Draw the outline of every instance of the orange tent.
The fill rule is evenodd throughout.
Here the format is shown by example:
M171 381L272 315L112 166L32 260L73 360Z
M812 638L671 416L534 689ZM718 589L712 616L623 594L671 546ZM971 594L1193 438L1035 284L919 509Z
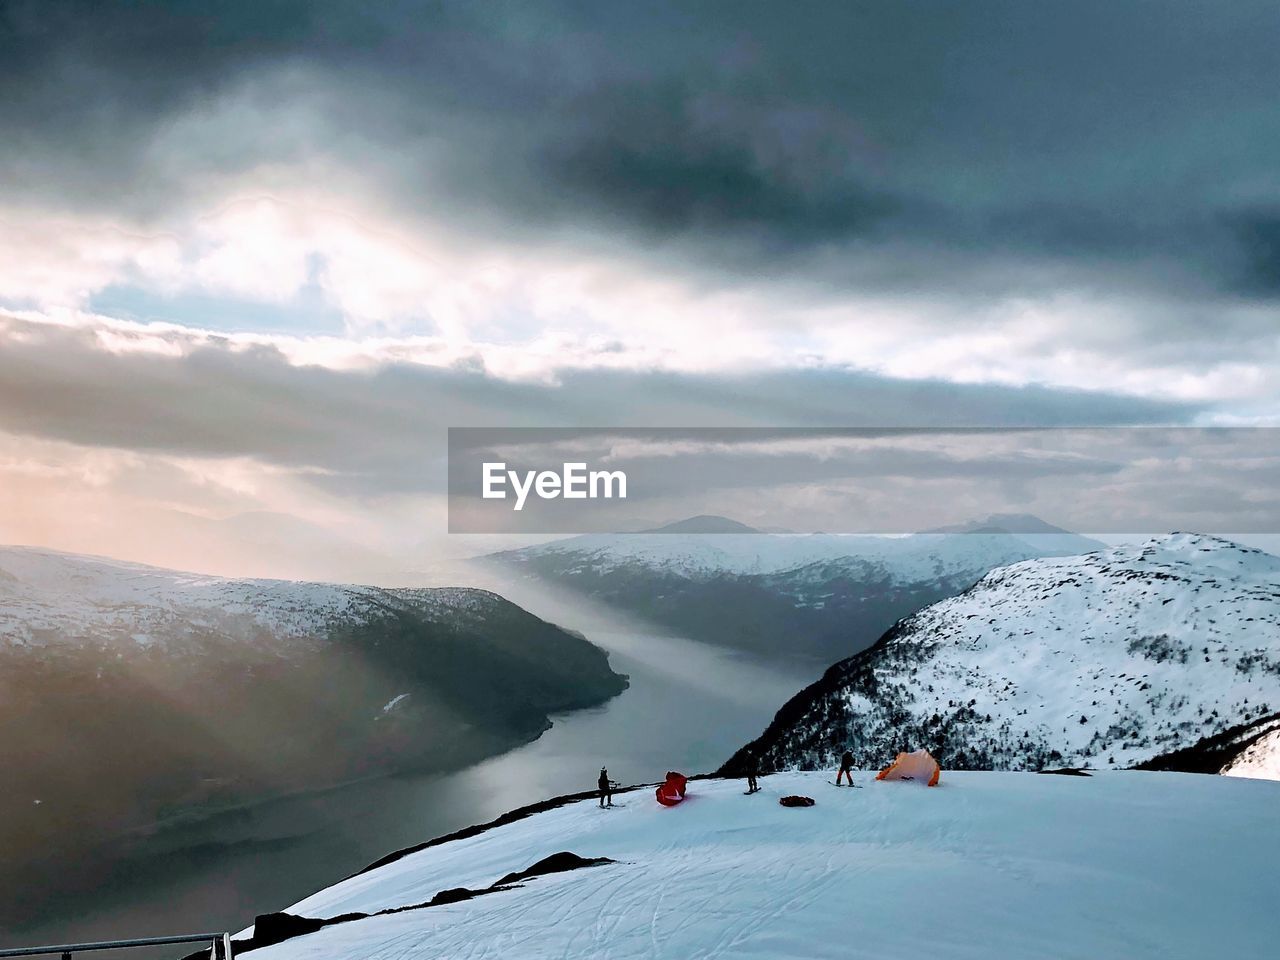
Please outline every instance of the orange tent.
M925 783L929 786L936 786L940 778L940 766L927 750L922 749L909 753L899 753L893 763L888 766L877 774L876 780L913 780Z

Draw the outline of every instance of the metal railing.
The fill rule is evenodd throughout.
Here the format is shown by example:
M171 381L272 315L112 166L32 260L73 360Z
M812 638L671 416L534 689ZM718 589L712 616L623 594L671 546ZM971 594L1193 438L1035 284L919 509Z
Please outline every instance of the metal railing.
M83 952L188 943L210 943L210 960L233 960L230 936L228 932L196 934L69 944L0 949L0 958L18 957L39 955L60 954L62 960L71 960L72 955Z

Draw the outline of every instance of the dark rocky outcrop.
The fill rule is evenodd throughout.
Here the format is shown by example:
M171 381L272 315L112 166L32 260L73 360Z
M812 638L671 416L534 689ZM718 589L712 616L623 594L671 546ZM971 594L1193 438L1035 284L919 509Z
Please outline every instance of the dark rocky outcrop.
M312 933L330 926L377 916L382 916L461 902L485 895L516 889L525 881L538 877L617 862L607 857L584 858L568 851L562 851L543 858L527 868L507 874L486 888L474 889L462 887L445 889L435 894L430 901L378 911L374 913L353 912L329 918L312 918L281 912L260 915L255 919L253 936L232 942L235 953L240 954ZM203 952L184 959L190 960L207 955Z

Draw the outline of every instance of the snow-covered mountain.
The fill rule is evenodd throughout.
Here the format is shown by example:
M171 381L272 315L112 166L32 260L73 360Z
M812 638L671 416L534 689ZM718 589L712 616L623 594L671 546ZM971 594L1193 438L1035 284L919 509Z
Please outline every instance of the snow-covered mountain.
M741 781L693 781L684 804L659 808L648 788L622 796L625 806L602 811L592 799L562 805L393 858L261 920L240 937L238 955L246 952L249 933L267 943L247 952L257 960L400 960L413 957L526 958L762 958L933 957L951 960L1193 960L1271 956L1280 933L1271 880L1280 850L1280 833L1274 827L1280 784L1171 773L1115 772L1085 778L1012 773L944 773L941 787L877 782L860 773L860 790L830 787L825 773L766 776L761 793L744 797ZM811 796L816 806L791 810L776 802L785 793Z
M1213 748L1217 770L1231 762L1229 745L1252 746L1267 732L1280 705L1280 558L1209 536L1177 534L1081 556L1030 560L995 569L961 595L937 603L898 623L872 648L836 664L820 680L788 702L754 746L768 767L828 768L846 747L869 766L881 763L903 748L928 747L947 768L1037 769L1046 766L1130 767L1183 751L1187 769L1202 769L1207 748ZM731 770L742 762L741 752L725 766Z
M989 518L957 533L929 533L898 537L823 534L795 535L743 533L710 534L666 532L580 536L491 555L486 560L512 574L569 588L668 629L714 643L771 655L797 656L826 662L867 647L897 620L930 603L960 592L994 567L1033 557L1075 554L1103 548L1102 544L1026 517ZM695 518L704 526L711 520L724 518Z
M610 670L605 652L487 591L468 589L393 590L319 583L225 579L29 548L0 548L0 764L7 785L0 795L0 856L39 855L46 845L140 824L165 816L404 768L459 766L528 741L547 729L550 713L598 704L624 689L626 680Z

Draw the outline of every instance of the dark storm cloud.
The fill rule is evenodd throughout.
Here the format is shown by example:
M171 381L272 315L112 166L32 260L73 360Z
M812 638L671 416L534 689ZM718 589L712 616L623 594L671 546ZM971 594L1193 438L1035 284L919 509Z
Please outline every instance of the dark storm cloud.
M1240 288L1247 292L1269 296L1280 295L1280 205L1270 210L1259 210L1236 219L1233 225L1244 246L1246 256L1240 278Z
M396 364L363 373L289 364L273 347L244 348L214 339L180 357L147 352L105 353L91 331L8 320L0 335L0 431L63 440L82 445L199 457L249 457L269 464L326 471L315 481L337 492L358 495L442 489L445 429L452 426L736 426L954 426L978 423L1023 426L1187 422L1199 412L1196 407L1091 393L894 380L856 373L794 371L717 376L581 371L565 375L557 385L512 382L488 376L480 369L439 369ZM750 466L770 477L779 460L764 458Z
M0 45L0 114L7 136L0 163L12 190L81 204L124 205L150 213L204 187L208 177L261 163L326 155L371 177L396 207L506 230L613 230L625 242L710 266L777 266L780 257L815 256L806 268L824 280L907 287L1019 284L1023 268L1123 274L1135 288L1191 286L1266 297L1276 294L1274 157L1280 148L1280 116L1271 103L1280 83L1280 7L1264 2L986 3L667 4L189 3L67 3L45 0L4 4ZM249 105L216 136L184 140L172 127L238 92ZM311 126L279 124L269 111L295 102Z

